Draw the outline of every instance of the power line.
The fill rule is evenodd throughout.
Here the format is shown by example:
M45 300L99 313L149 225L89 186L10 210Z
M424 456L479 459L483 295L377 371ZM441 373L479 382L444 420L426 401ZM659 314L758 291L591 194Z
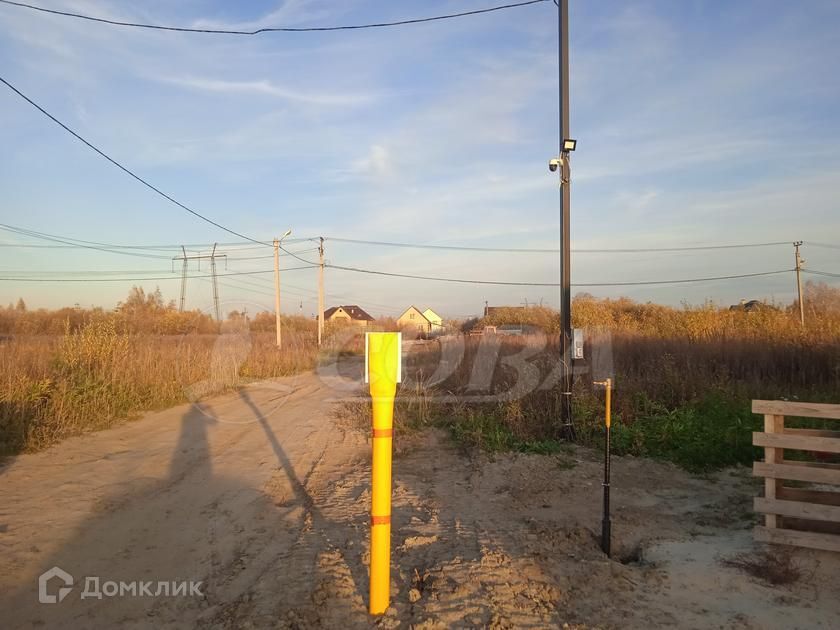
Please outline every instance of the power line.
M167 274L171 271L156 269L147 269L143 270L35 270L29 271L7 270L0 270L0 274L8 273L21 278L26 278L28 274L32 274L36 277L50 275L54 275L59 278L80 275L86 276L91 274L104 276L111 275L140 274Z
M809 241L805 241L805 245L813 246L821 248L835 249L840 250L840 245L819 242Z
M0 224L0 227L8 231L35 238L42 238L57 239L63 242L71 242L81 244L78 246L92 245L110 248L125 248L123 246L96 241L92 241L65 236L46 233L27 228L5 224ZM177 246L179 250L181 246Z
M473 284L511 286L553 287L560 285L555 282L522 282L495 280L480 280L417 275L327 264L324 266L340 270L382 276L439 282L454 282L464 284ZM710 282L718 280L734 280L740 278L752 278L789 273L794 269L782 269L778 271L765 271L754 273L736 274L725 276L712 276L704 278L683 278L671 280L642 280L623 282L583 282L571 283L577 287L607 287L682 284L697 282ZM169 276L104 278L74 278L62 277L48 278L20 276L14 277L0 277L0 281L15 282L127 282L153 280L179 280L181 276L173 275ZM236 271L217 274L218 277L243 276L257 276L263 274L275 273L273 269L252 271ZM300 267L288 267L280 271L295 271L305 269L315 269L319 265L307 265ZM809 273L840 278L840 274L811 270L805 270ZM187 279L212 277L205 275L187 275ZM101 274L120 273L115 271L96 271ZM302 290L309 290L302 287L293 287ZM342 297L337 294L330 294L334 297ZM59 272L40 272L44 273L61 273Z
M317 291L309 288L283 282L283 291L302 297L308 300L315 300L317 296ZM255 287L268 290L274 287L273 280L265 277L254 277L247 281L242 279L236 279L236 282L245 283ZM395 312L403 312L404 308L394 307L393 304L385 304L369 301L371 300L361 300L364 304L374 306L383 309L389 309ZM345 294L329 293L325 296L339 300L354 300L358 298L351 298ZM260 284L261 281L266 284ZM302 291L307 293L300 293Z
M86 246L79 244L71 244L61 245L57 244L27 243L16 243L0 242L0 248L49 249L67 249L82 248ZM173 251L180 250L180 246L133 246L115 245L110 248L117 249L141 250L150 251ZM191 245L185 245L185 247L194 247Z
M181 251L182 246L192 250L196 248L209 248L211 244L206 243L195 243L151 245L106 244L109 249L122 249L148 251ZM77 242L73 244L63 245L55 245L35 243L0 242L0 247L15 248L34 248L65 249L83 247L80 243L86 242L68 237L59 237L68 240ZM245 247L241 245L250 245L250 242L217 242L218 247L235 247L228 252L240 252L264 249L264 245ZM296 242L311 241L311 238L302 238L294 239L288 238L284 242Z
M399 21L319 27L268 27L256 29L251 31L241 30L180 27L146 23L142 23L114 20L77 13L52 9L10 0L0 0L3 4L66 17L117 26L130 27L166 31L209 34L240 35L252 36L264 33L277 32L289 32L294 33L357 30L400 26L445 20L488 13L546 2L546 0L529 0L457 13L446 14L423 18L404 19Z
M0 224L0 226L29 235L44 236L71 242L65 245L54 245L19 243L0 243L0 247L41 248L63 248L84 247L87 243L112 249L178 251L183 247L192 248L209 247L209 243L160 244L138 245L118 244L89 241L66 236L57 236L17 227ZM559 248L509 248L451 245L441 245L370 240L325 236L323 240L355 244L402 248L463 251L520 253L544 253L555 254L559 252ZM679 246L652 248L572 248L573 253L642 253L696 251L724 249L751 248L785 245L791 245L788 241L718 245ZM271 244L261 242L255 247L252 241L237 241L235 242L218 242L218 247L238 247L233 252L261 249ZM299 243L318 240L313 237L284 238L284 243ZM807 241L806 244L817 247L840 249L840 245ZM297 250L296 254L313 251L313 249Z
M480 280L424 276L364 269L327 264L326 267L347 271L383 276L456 283L490 285L515 286L530 286L553 287L560 286L560 283L545 283L525 282ZM648 285L654 285L677 284L725 280L773 275L791 272L792 268L775 271L700 278L647 281L613 282L581 283L573 283L572 286L581 287L639 286Z
M99 278L42 278L20 277L0 277L0 281L39 282L117 282L140 281L163 280L180 280L182 276L170 275L172 276L148 277ZM266 274L275 272L271 270L245 271L239 272L231 272L215 274L220 277ZM313 268L313 266L306 266L286 268L280 271L292 271ZM210 275L192 275L186 277L187 279L206 278L213 277Z
M418 249L514 253L540 253L555 254L559 252L559 248L506 248L452 245L441 245L367 240L324 236L325 240L344 243ZM58 245L19 243L0 243L0 247L21 248L65 248L84 247L84 244L90 243L111 249L180 251L182 246L189 248L209 248L209 243L159 244L137 245L104 243L84 240L66 236L47 235L53 238L72 242L68 244ZM785 241L718 245L680 246L653 248L572 248L573 253L643 253L666 252L697 251L722 249L753 248L784 245L789 246L791 242ZM233 252L261 249L271 244L259 242L255 247L252 241L237 241L233 242L218 242L218 247L237 247ZM298 243L318 240L313 237L284 238L284 243ZM805 244L817 247L840 249L840 245L807 241ZM32 234L45 234L11 226L4 226L16 230L20 230ZM313 250L297 250L296 254Z
M358 239L353 239L337 237L324 237L325 241L343 242L348 243L403 248L447 250L466 251L496 252L537 253L555 253L559 251L558 249L537 249L476 247L451 245L437 245L379 241L374 241Z
M776 275L793 272L794 268L774 271L763 272L699 278L653 281L641 281L610 283L572 283L572 286L579 287L599 287L622 286L664 285L671 284L680 284L748 278Z
M571 251L577 253L639 253L662 252L704 251L713 250L768 247L769 246L790 245L790 241L779 241L775 242L755 243L740 244L718 245L687 246L675 247L649 248L629 248L607 249L572 249Z
M218 283L223 286L234 289L264 296L268 296L273 297L273 294L266 291L262 291L252 288L242 286L237 284L233 284L229 282L219 281ZM211 283L211 281L204 278L200 278L204 282Z
M145 254L137 252L124 251L114 250L91 242L91 244L75 243L60 237L49 235L4 224L0 224L0 230L20 234L22 235L63 244L65 245L123 255L127 255L136 257L169 260L169 256L153 254Z
M219 280L219 284L226 287L273 298L275 294L271 292L260 290L259 285L249 283L245 286L245 281L239 278L223 282ZM375 307L381 311L389 311L393 313L401 313L406 309L389 305L380 304L366 300L360 300L364 305ZM284 284L283 292L293 295L307 302L315 300L315 296L308 295L287 289L288 285ZM342 296L335 294L327 294L328 297L339 298L346 298L346 296ZM205 278L199 278L204 282L211 282ZM266 312L271 312L268 308ZM234 282L237 284L230 284Z
M440 245L366 240L335 237L323 237L327 240L338 242L391 247L440 250L493 252L518 253L546 253L555 254L559 252L559 248L507 248L479 247L455 245ZM790 245L788 241L721 245L710 245L652 248L604 248L600 249L574 248L570 251L576 253L639 253L697 251L742 248L751 248L784 245Z
M272 287L254 282L252 280L263 280L267 282L272 282L268 279L263 277L254 277L248 280L237 277L223 281L219 281L219 284L226 287L273 298L275 294L269 290ZM308 302L315 300L316 296L293 290L296 289L313 293L318 293L306 288L284 283L283 288L283 292L302 298ZM381 310L390 311L394 313L402 313L405 309L398 307L394 307L392 303L387 305L366 300L361 300L365 305L375 307ZM347 295L328 293L326 296L341 299L347 299ZM196 278L209 284L211 281L205 277Z
M170 256L142 253L130 251L121 251L121 249L132 249L134 246L124 246L59 236L4 224L0 224L0 230L8 231L13 233L58 243L63 245L42 245L44 247L80 248L101 251L108 253L154 259L171 260ZM232 256L228 259L240 261L273 258L273 254L265 256L256 256L244 257ZM283 256L292 255L314 251L314 247L293 252L284 249ZM139 248L152 249L158 249L157 247L139 246ZM234 254L244 250L231 250ZM311 239L299 239L306 242ZM206 243L201 245L201 247L207 247ZM160 251L166 251L162 247ZM179 251L182 246L178 246Z
M202 220L226 232L254 243L262 245L270 245L265 242L257 240L235 231L213 220L190 208L156 187L104 152L77 133L15 87L0 75L0 81L19 96L51 120L84 144L127 174L162 197L184 210ZM7 2L7 0L0 0L0 2Z
M257 260L268 259L273 259L273 254L269 255L244 257L228 256L228 260L235 261ZM292 256L297 258L298 257L294 255L308 252L317 251L317 248L310 248L302 250L290 251L284 249L282 254L278 254L281 256ZM305 259L299 258L300 261Z
M417 275L366 269L329 264L325 264L326 267L346 271L374 275L432 281L468 284L511 286L531 286L548 287L559 286L559 283L483 280ZM573 286L580 287L636 286L678 284L715 281L775 275L791 272L792 268L783 270L698 278L643 281L574 283ZM63 282L72 282L139 281L180 279L180 275L153 277L93 278L77 278L57 277L53 278L31 277L0 277L0 281ZM273 273L272 269L251 271L229 272L216 275L219 277L256 275ZM288 271L317 268L318 264L282 269L280 271ZM821 275L834 276L839 274L809 270L809 273ZM190 275L187 279L212 277L207 275Z
M252 290L268 296L274 297L276 293L270 292L271 287L255 282L250 281L253 280L267 280L267 278L259 277L255 277L248 280L240 278L234 278L228 281L238 283L235 285L228 284L228 286L245 290ZM312 297L298 291L292 290L286 287L290 285L284 285L283 292L307 299L312 299Z
M840 273L827 272L803 268L801 271L805 273L811 274L828 277L833 277L840 278Z
M142 246L121 245L91 241L64 236L60 236L0 223L0 229L30 237L61 243L63 245L38 245L12 244L23 247L42 247L81 248L94 249L111 253L161 259L170 259L170 257L160 255L132 253L121 251L111 251L117 249L131 249L167 251L171 249L180 251L184 247L204 247L209 248L208 244L177 245L167 246ZM229 257L230 260L255 260L273 258L273 255L261 256L240 257L234 256ZM284 255L292 255L314 251L318 248L309 248L292 252L284 249ZM230 250L231 253L237 253L257 248L251 247ZM304 242L311 241L311 238L297 238L293 242ZM259 249L264 248L260 244ZM220 242L215 245L222 245Z

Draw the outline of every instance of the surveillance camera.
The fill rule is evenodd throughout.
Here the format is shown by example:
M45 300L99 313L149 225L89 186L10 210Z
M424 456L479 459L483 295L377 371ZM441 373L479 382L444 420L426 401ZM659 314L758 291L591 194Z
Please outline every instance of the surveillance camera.
M558 168L558 167L562 165L562 158L554 158L549 160L549 170L552 172L556 172Z

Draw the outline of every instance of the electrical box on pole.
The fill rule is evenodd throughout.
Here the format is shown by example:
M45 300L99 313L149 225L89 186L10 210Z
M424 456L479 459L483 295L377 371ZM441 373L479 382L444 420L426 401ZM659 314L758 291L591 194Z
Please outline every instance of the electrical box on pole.
M583 329L575 328L577 329L573 329L572 344L572 358L575 360L582 360L585 358L584 353L584 342L585 338Z

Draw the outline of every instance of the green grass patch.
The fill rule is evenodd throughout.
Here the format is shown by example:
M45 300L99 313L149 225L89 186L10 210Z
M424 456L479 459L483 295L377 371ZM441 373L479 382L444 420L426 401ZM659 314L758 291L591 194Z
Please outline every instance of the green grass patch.
M655 458L670 461L692 472L706 472L737 464L750 464L760 455L760 450L752 445L752 431L760 430L761 419L751 413L749 401L741 401L713 391L695 403L688 403L676 409L669 409L647 399L637 401L643 408L637 411L636 419L630 424L615 422L612 428L612 447L615 454L622 455L626 454Z
M682 402L675 406L663 403L643 392L637 392L626 404L624 411L633 420L625 421L620 410L614 414L612 428L612 452L617 455L630 455L669 461L693 473L709 473L732 465L749 465L762 457L762 449L752 446L752 432L763 430L763 418L751 413L751 400L745 396L721 389L710 389L698 398ZM457 445L490 453L517 452L547 455L568 454L573 447L560 438L557 406L528 399L471 404L435 402L432 392L418 389L397 396L394 423L398 431L409 433L428 427L438 427L449 431ZM603 408L602 394L578 390L572 404L578 443L601 451L604 443ZM362 403L353 412L362 428L369 428L369 404ZM811 428L824 428L825 422L805 419L790 419L789 425ZM798 451L786 451L789 459L814 460L814 454Z

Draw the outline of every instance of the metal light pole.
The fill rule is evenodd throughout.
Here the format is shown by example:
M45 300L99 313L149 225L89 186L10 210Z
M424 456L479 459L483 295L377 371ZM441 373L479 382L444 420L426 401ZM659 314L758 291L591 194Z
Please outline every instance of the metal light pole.
M280 297L280 281L279 258L279 250L282 244L282 240L291 234L291 229L288 229L279 240L275 239L273 243L274 249L275 293L275 307L276 329L276 344L278 349L282 347L281 330Z
M570 141L569 124L569 75L568 0L558 0L558 50L559 72L559 128L561 188L560 202L561 222L561 285L560 308L561 324L560 345L561 371L561 423L565 437L571 441L575 436L572 414L571 399L572 392L571 317L570 246L570 181L569 152L574 149L574 141Z

